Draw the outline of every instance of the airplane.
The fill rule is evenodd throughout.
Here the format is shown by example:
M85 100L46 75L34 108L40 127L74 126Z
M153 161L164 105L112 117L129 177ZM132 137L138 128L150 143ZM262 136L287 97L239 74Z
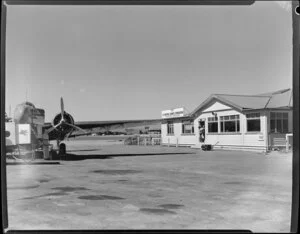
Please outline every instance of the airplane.
M42 127L43 129L43 133L47 135L49 141L53 140L57 140L57 147L59 150L59 154L66 154L66 147L65 143L60 143L70 137L76 137L76 135L71 135L75 130L79 131L84 133L82 134L77 134L77 136L82 135L87 135L91 134L84 130L100 127L108 127L117 126L122 128L126 128L126 126L134 125L135 127L139 126L152 125L161 125L161 119L153 119L131 120L102 121L81 121L75 122L73 116L69 113L65 111L63 98L61 96L60 101L60 113L56 114L53 119L52 123L44 123ZM32 119L32 113L34 112L35 108L33 104L29 102L25 102L17 106L14 115L14 122L19 123L31 123Z

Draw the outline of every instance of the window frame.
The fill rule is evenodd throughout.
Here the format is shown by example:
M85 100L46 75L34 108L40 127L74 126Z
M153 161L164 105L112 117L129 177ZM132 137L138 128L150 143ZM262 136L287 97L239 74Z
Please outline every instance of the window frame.
M208 126L207 133L210 134L215 134L220 132L219 129L219 118L216 116L212 117L208 117L207 120L207 128ZM210 131L210 124L214 124L216 123L217 125L217 131Z
M234 134L239 133L241 132L240 121L240 115L236 114L238 115L228 115L220 116L220 133L222 134L226 133L224 134ZM225 129L225 123L228 122L235 122L235 131L230 131L226 132ZM234 119L231 117L235 116L235 118Z
M270 133L279 133L284 134L289 133L289 112L276 112L272 111L274 112L270 112ZM278 124L279 122L281 127L281 131L278 131ZM272 129L272 121L274 121L274 129ZM286 121L286 126L285 124Z
M194 121L192 120L183 120L182 123L181 134L184 135L194 135L195 133ZM188 126L186 125L190 125L192 126L191 131L192 132L185 132L186 128L185 130L185 126Z
M246 116L246 132L249 133L261 132L261 113L259 112L255 112L251 113L247 113ZM248 127L248 121L252 121L250 120L254 121L252 120L258 120L259 122L259 130L249 130Z
M174 122L167 122L167 135L174 135ZM173 131L170 131L171 130Z

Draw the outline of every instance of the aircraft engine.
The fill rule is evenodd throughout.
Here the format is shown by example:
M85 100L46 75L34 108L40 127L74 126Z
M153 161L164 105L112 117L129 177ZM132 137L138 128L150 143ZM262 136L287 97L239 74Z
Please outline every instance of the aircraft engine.
M74 118L68 113L64 111L63 115L60 113L59 113L54 117L53 121L53 125L56 126L57 124L57 130L64 132L71 132L74 128L71 126L69 125L74 125ZM63 119L63 123L60 125L58 125L61 122Z
M74 119L73 118L70 114L65 111L64 110L64 105L62 97L61 99L61 112L57 114L54 118L52 123L52 127L49 129L47 129L47 133L49 134L51 132L55 130L55 134L57 135L57 139L59 140L63 140L66 136L76 129L85 133L85 131L79 127L75 125Z

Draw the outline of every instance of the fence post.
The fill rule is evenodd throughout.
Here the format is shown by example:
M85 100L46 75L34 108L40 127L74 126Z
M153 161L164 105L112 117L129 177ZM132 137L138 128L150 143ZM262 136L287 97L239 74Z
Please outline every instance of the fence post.
M176 147L178 147L178 138L176 138Z
M286 152L290 151L289 150L290 143L289 145L290 142L289 139L289 136L292 136L292 134L286 134Z
M139 145L139 142L140 140L138 135L137 140L137 145Z
M286 135L286 152L290 151L289 150L289 141L287 133Z

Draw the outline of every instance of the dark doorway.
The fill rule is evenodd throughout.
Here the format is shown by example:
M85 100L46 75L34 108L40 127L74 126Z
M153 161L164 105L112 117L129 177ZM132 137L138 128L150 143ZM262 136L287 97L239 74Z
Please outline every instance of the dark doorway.
M199 120L199 141L200 143L204 143L205 141L205 120L201 119L203 120Z

